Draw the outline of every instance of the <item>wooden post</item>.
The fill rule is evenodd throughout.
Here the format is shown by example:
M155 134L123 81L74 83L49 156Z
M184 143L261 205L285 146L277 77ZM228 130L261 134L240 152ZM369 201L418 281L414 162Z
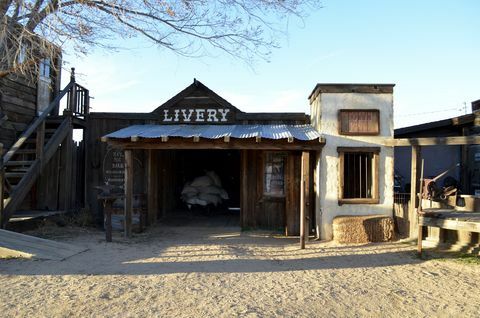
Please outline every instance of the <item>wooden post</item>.
M133 155L132 150L125 150L125 186L124 184L125 191L124 214L124 223L125 237L130 238L132 234L132 221L133 199Z
M418 206L419 198L418 199L419 186L420 170L419 164L421 156L421 146L412 146L411 165L411 184L410 195L409 218L409 237L413 239L418 236L418 232L417 215L416 210Z
M300 207L300 248L305 249L306 236L308 238L308 232L306 213L309 209L309 203L310 199L309 194L309 170L310 166L309 153L308 151L303 151L302 154L301 174Z
M72 146L73 128L70 120L69 132L62 143L62 157L63 163L62 165L64 169L64 179L62 192L64 193L63 198L62 205L64 211L68 211L71 207L72 197L72 187L73 189L72 180Z
M36 159L40 159L41 160L43 166L43 157L45 137L45 121L43 121L39 126L36 131Z
M247 226L246 218L248 214L248 184L248 150L241 150L240 182L240 226L243 228Z
M108 198L104 200L104 205L105 221L105 225L106 241L108 242L112 242L112 204L114 200L115 199L113 199Z
M157 173L157 166L155 160L155 151L150 149L151 150L147 150L147 157L148 155L147 162L147 220L149 225L156 223L157 219L158 209L158 202Z

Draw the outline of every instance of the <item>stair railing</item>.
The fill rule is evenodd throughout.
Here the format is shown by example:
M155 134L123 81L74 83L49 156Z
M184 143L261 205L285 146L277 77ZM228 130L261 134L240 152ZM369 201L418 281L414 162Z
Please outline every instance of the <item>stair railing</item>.
M54 99L40 116L36 118L32 124L26 129L9 150L3 158L3 164L7 163L23 145L27 139L31 136L33 132L40 128L40 129L44 128L45 121L49 114L58 104L63 97L76 85L75 80L74 72L74 68L72 68L72 75L70 81L67 85ZM37 158L39 154L41 156L37 148ZM37 135L43 135L42 133ZM38 138L44 138L43 136Z

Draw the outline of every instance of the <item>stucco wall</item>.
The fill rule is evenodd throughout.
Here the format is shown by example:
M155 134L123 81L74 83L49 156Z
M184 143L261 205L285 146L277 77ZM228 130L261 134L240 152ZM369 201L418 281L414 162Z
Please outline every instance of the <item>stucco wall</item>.
M319 187L316 200L317 212L317 225L322 239L333 239L332 222L334 217L340 215L359 215L378 214L393 215L393 185L394 157L393 147L386 147L382 145L386 138L393 138L393 94L339 93L322 93L311 103L311 113L312 123L316 129L324 135L326 142L317 165L318 172L316 181ZM379 159L379 204L345 204L340 207L338 203L339 189L339 160L337 147L381 147ZM380 136L343 136L338 134L338 109L380 109Z

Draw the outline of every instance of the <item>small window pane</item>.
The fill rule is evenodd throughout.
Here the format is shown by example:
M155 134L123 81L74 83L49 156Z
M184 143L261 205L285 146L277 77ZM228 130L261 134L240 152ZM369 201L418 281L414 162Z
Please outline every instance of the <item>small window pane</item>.
M277 196L285 196L285 172L284 174L285 166L285 155L276 153L267 153L265 162L264 181L264 194L268 195Z

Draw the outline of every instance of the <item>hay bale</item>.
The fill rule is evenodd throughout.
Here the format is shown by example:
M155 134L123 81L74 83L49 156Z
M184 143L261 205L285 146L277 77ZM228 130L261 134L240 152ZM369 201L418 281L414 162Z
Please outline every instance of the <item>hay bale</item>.
M357 243L384 242L393 240L394 236L394 223L391 217L384 215L370 215L366 216L339 216L334 218L333 223L333 231L334 241L338 243Z

